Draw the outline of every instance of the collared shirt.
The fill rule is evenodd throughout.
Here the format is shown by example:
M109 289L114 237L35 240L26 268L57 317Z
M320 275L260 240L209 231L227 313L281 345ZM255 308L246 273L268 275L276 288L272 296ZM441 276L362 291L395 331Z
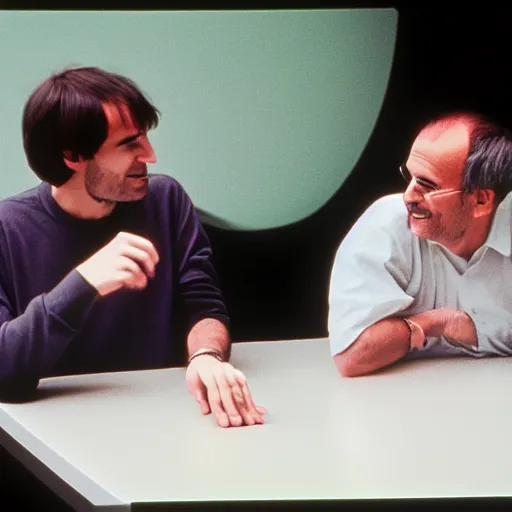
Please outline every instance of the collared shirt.
M465 311L473 320L477 331L478 348L472 349L452 343L443 337L429 338L425 350L408 352L405 358L463 355L478 357L494 355L507 356L512 354L512 279L511 234L512 192L498 206L486 241L468 261L452 253L442 245L427 239L420 239L411 232L407 224L407 211L402 194L389 195L376 200L356 222L338 248L332 270L330 285L328 326L331 352L333 356L347 349L366 328L378 321L391 316L403 317L434 309L451 308Z

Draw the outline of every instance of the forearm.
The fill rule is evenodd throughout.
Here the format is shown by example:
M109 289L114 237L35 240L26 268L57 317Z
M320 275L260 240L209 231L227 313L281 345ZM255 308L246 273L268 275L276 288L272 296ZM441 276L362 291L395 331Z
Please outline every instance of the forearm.
M17 317L4 322L0 327L0 386L20 385L24 381L36 381L50 371L79 330L97 294L76 274L68 276L50 292L34 298L27 307L24 313Z
M405 321L401 318L392 317L377 322L363 331L359 337L343 352L335 356L334 360L341 374L345 376L356 376L370 373L393 363L405 356L410 349L410 331ZM462 311L447 309L436 309L407 317L421 327L426 337L439 337L444 336L453 342L475 347L477 343L477 335L472 321L468 315Z
M187 347L188 357L203 348L211 348L222 354L224 360L228 362L231 351L231 342L228 329L225 324L215 318L203 318L196 323L191 329L187 338Z
M462 344L472 347L477 347L478 343L476 328L470 316L463 311L449 308L441 308L419 313L408 318L422 327L426 337L443 337L456 344Z
M180 273L179 300L181 315L190 330L187 337L187 351L189 357L202 348L211 348L222 354L225 361L229 359L231 346L228 328L219 318L229 321L222 293L219 286L218 277L212 263L212 251L208 237L199 220L198 216L188 195L181 189L180 198L176 200L176 204L180 204L178 225L180 226L177 240L180 263L179 267Z
M409 343L410 331L403 319L395 318L387 318L377 322L364 330L354 342L343 352L334 357L335 364L342 375L348 377L352 377L367 374L391 364L402 358L409 350Z

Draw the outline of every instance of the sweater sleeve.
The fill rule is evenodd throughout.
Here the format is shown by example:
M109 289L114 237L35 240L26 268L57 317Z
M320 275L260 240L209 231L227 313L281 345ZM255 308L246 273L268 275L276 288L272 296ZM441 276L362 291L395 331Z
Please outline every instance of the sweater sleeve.
M48 374L80 329L97 296L97 290L87 283L77 271L73 270L47 294L40 295L32 299L22 314L16 317L5 290L0 286L0 392L25 388L37 387L39 379Z
M181 188L179 204L178 232L175 242L177 246L178 254L179 295L186 328L190 329L199 321L204 318L216 318L229 326L229 319L223 296L218 281L218 277L212 262L212 250L208 237L201 224L196 210L185 191Z

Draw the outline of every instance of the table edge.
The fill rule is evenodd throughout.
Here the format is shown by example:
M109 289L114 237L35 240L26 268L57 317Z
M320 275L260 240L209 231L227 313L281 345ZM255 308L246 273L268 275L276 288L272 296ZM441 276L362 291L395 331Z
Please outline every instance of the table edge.
M127 512L131 510L130 504L122 501L107 491L96 482L80 471L46 445L9 415L7 411L0 407L0 444L20 463L24 466L67 503L78 511L89 511L93 510Z

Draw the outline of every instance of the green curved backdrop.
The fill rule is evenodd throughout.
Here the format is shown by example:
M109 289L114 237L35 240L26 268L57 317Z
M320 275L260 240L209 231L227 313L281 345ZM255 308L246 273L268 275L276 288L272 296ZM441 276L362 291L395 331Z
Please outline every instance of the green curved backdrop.
M21 141L21 116L23 105L33 88L52 72L70 65L94 65L126 75L136 81L162 112L161 124L151 135L158 159L151 171L173 175L182 183L208 222L239 231L280 227L303 219L315 212L338 190L355 165L368 140L380 112L388 82L394 54L398 16L394 9L342 9L338 10L101 12L0 11L0 68L2 72L0 140L2 163L0 197L11 195L39 183L26 164Z

